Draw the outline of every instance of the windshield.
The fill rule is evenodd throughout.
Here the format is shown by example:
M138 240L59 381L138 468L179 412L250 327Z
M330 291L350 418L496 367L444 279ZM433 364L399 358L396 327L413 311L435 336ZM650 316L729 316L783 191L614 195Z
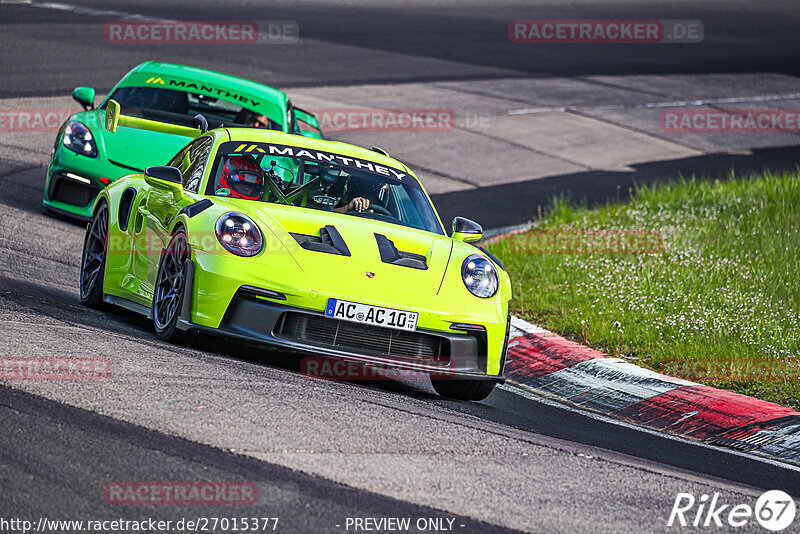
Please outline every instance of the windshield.
M150 87L119 87L109 98L118 102L126 114L159 121L194 126L194 115L201 114L206 118L211 128L219 127L220 125L256 127L282 131L282 120L277 117L271 118L234 103L210 96L173 89Z
M404 171L367 161L331 153L291 146L266 143L249 143L230 142L220 145L206 191L207 196L220 196L287 205L332 212L393 223L439 234L443 233L433 208L416 179Z

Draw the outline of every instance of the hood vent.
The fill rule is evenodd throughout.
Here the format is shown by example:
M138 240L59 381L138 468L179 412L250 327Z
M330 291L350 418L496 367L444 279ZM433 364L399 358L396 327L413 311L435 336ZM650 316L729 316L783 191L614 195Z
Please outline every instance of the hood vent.
M382 234L374 234L377 242L380 255L382 262L395 265L424 270L428 268L425 256L409 252L401 251L397 249L392 241Z
M292 236L302 248L307 250L331 254L346 256L351 256L349 249L341 236L333 225L327 225L320 229L320 235L316 236L297 233L290 233Z

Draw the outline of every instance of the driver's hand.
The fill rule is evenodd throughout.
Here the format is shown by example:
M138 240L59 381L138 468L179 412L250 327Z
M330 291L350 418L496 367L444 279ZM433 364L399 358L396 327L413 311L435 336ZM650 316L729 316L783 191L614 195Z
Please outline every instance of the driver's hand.
M347 211L353 211L362 212L368 209L370 202L368 199L361 197L356 197L349 202L347 206Z

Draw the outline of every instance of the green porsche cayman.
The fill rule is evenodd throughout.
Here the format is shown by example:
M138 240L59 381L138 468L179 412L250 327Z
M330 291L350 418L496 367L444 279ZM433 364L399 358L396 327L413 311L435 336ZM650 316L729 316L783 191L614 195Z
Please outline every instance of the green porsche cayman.
M111 98L124 106L129 115L185 126L194 126L194 116L201 113L213 127L223 124L231 126L256 126L318 138L322 137L318 122L313 115L293 106L285 93L268 86L237 77L192 67L167 63L147 62L133 68L112 90L109 96L95 109L95 90L88 87L77 87L71 95L86 109L71 116L61 127L56 138L43 192L43 204L46 209L73 218L89 221L94 198L105 185L130 172L140 172L149 164L166 162L188 141L185 136L171 132L126 129L113 136L106 135L102 128L107 103Z
M155 132L170 131L196 137L176 153L166 166L147 167L143 173L125 176L102 190L90 210L92 219L86 233L80 279L81 301L88 306L118 305L151 317L158 337L172 341L197 331L237 338L324 357L429 374L436 392L451 398L477 400L487 397L501 377L508 340L510 281L498 260L469 242L480 239L483 229L467 219L455 218L451 237L447 235L429 198L413 172L378 148L370 150L346 144L256 128L193 129L120 114L119 104L109 100L104 121L110 138L124 128Z

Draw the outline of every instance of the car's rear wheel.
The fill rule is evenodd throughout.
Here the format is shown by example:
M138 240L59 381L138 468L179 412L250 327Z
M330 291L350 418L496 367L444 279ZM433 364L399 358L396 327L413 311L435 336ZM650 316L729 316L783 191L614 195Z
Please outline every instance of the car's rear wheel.
M103 287L107 250L109 221L107 204L103 202L99 207L87 230L85 238L82 259L80 281L80 298L83 305L92 308L100 308L103 304Z
M433 387L438 394L447 398L459 400L477 401L482 400L488 397L494 389L495 382L487 380L475 380L433 379L432 377L431 382Z
M189 248L185 231L181 229L174 234L163 255L157 275L152 305L152 314L155 331L158 337L166 341L175 342L179 341L182 333L177 327L186 289L186 261L189 257Z

